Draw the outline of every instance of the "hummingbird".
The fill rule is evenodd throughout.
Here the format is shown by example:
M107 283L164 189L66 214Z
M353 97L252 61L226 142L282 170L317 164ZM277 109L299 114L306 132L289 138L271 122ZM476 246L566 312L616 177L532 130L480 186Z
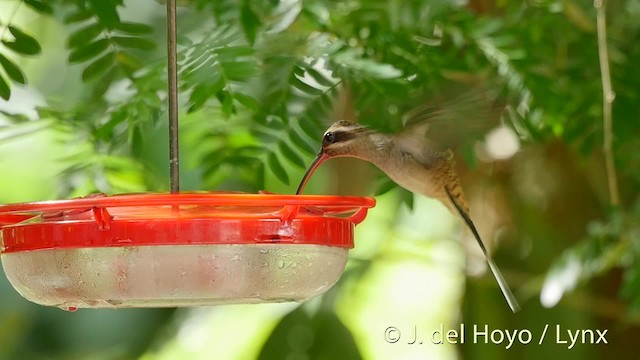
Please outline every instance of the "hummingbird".
M509 306L514 313L521 309L508 284L486 248L470 216L470 211L457 174L454 169L453 151L449 150L442 151L434 144L414 131L404 131L396 135L387 134L374 131L357 123L340 120L331 125L323 135L321 149L303 177L295 194L300 194L314 171L326 160L338 157L352 157L372 163L397 184L409 191L439 200L453 212L459 214L475 238Z

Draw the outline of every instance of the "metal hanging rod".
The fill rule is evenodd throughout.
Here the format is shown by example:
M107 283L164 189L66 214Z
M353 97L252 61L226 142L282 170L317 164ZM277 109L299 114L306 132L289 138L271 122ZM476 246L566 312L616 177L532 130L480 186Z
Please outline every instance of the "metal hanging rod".
M169 133L169 160L170 182L170 189L171 193L178 193L180 188L179 179L179 138L178 115L178 99L177 76L177 29L176 0L167 0L166 4L167 8L167 45L168 55L167 59L168 65L168 111Z

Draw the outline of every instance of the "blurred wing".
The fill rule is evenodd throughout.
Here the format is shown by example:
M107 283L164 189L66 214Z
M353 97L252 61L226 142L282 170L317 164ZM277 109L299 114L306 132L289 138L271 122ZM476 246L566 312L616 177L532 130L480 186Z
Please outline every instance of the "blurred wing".
M404 129L397 137L407 139L418 137L426 138L429 146L435 151L444 151L448 149L457 149L464 144L471 144L483 139L488 132L499 125L501 120L501 115L505 108L506 103L499 99L496 91L481 90L477 89L447 100L435 99L430 101L407 112L403 117Z

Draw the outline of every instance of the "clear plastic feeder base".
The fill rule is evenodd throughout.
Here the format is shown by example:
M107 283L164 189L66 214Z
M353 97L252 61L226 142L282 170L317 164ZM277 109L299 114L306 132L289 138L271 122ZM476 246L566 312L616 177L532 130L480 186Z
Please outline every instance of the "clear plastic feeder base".
M105 196L68 200L0 206L0 256L5 274L15 289L25 298L35 303L70 310L81 308L169 307L246 303L302 301L324 293L337 282L346 264L349 249L353 247L353 232L355 225L365 219L367 209L374 205L374 199L355 197L201 193L148 194Z
M314 245L285 245L271 244L231 245L153 246L43 250L3 254L2 261L6 276L21 295L32 302L64 309L130 307L169 307L243 303L302 301L322 294L335 284L342 272L346 263L348 250L343 248Z

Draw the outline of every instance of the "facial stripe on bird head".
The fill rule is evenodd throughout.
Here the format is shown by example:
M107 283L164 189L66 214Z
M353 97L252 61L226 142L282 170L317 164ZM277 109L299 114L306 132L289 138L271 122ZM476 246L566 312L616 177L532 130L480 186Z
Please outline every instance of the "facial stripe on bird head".
M338 131L330 131L326 132L323 138L323 145L326 146L339 143L343 144L350 140L354 139L357 135L353 133L348 131L336 130Z
M334 144L341 147L347 145L354 139L360 136L363 132L367 132L366 128L358 124L351 122L342 120L334 123L325 133L323 139L323 147L333 147Z

